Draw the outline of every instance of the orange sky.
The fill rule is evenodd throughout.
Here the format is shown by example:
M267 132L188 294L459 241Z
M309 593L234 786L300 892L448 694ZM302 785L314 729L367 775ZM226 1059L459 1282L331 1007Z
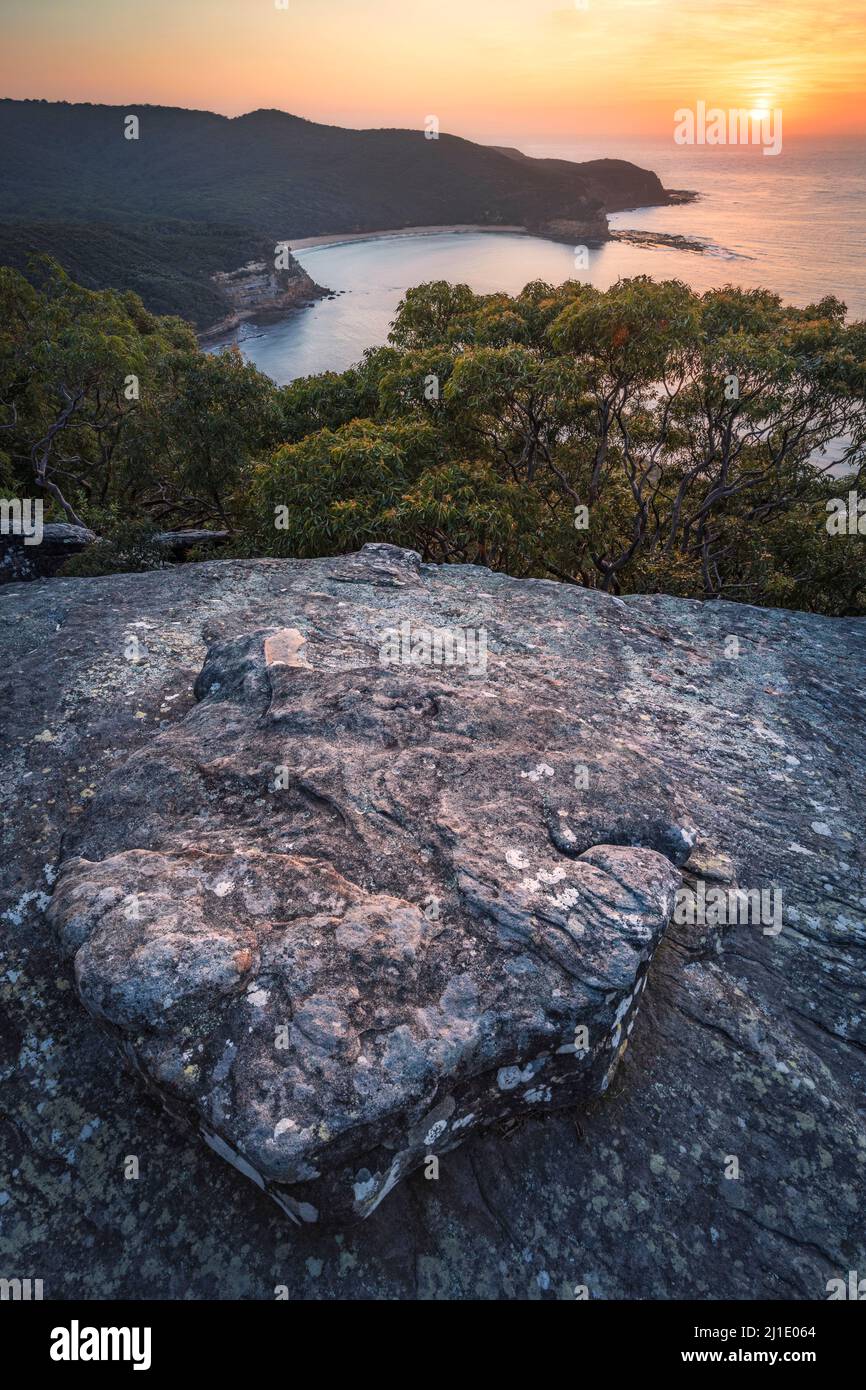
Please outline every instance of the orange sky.
M576 140L586 135L668 135L675 109L703 100L710 106L782 107L787 134L866 130L866 0L377 0L289 0L285 10L274 0L2 0L3 45L0 51L0 95L194 107L234 114L271 105L316 120L355 126L399 125L420 128L428 114L438 115L442 129L482 140Z

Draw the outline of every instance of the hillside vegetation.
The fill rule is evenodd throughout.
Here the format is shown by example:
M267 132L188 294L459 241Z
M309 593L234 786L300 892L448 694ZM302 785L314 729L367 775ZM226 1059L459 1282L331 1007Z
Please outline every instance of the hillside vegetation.
M280 111L260 110L235 118L169 107L129 107L0 100L0 188L5 215L38 220L130 220L133 215L255 227L262 233L290 238L340 231L357 231L445 222L538 223L550 217L576 216L602 204L610 211L644 201L665 201L658 177L623 161L595 160L586 164L521 158L444 133L427 141L422 129L353 130L317 124ZM129 113L139 117L139 139L124 138L124 121Z
M279 111L258 111L233 119L211 113L153 106L131 107L1 100L0 117L0 261L25 272L31 253L49 253L83 285L136 290L153 312L182 314L202 328L224 316L227 305L209 276L273 254L275 241L315 235L425 225L471 223L539 227L562 218L604 229L604 211L666 200L657 175L621 160L595 160L585 164L531 159L445 134L427 141L422 130L350 130L316 124ZM138 117L138 139L125 139L127 115Z
M0 487L8 494L48 496L55 516L114 532L122 555L125 529L199 525L230 528L236 554L312 556L356 550L367 541L389 541L416 549L429 561L480 563L513 575L557 578L613 592L664 592L705 598L722 597L837 614L866 613L866 549L862 535L828 524L835 499L863 485L866 432L866 324L845 324L845 307L834 298L797 310L768 292L725 288L699 296L679 281L625 280L603 293L583 284L529 284L519 296L474 294L467 286L432 283L407 292L386 347L370 350L355 369L300 380L281 390L233 351L206 356L183 321L152 316L133 293L83 290L49 261L36 287L12 270L0 270ZM822 451L841 438L845 480L830 475Z

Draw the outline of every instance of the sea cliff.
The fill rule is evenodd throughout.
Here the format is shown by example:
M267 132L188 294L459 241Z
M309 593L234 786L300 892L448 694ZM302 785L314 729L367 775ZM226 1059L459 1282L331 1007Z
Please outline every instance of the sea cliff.
M211 277L215 287L231 308L227 315L202 332L201 339L207 340L231 331L250 318L270 314L279 314L305 305L330 293L313 281L293 256L289 255L287 268L276 269L265 261L251 261L236 270L216 273Z

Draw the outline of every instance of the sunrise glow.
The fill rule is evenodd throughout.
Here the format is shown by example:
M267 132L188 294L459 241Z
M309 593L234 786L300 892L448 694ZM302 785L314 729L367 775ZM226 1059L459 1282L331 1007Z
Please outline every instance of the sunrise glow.
M158 103L210 109L232 115L271 106L333 124L421 126L429 113L438 115L442 128L478 139L574 139L582 135L663 135L670 130L673 110L703 100L710 106L745 108L757 119L782 108L788 135L859 131L866 128L866 19L861 0L775 0L765 7L720 6L717 0L587 0L586 8L561 0L389 0L288 0L285 9L272 0L152 0L144 6L137 0L5 0L0 85L3 95L114 103Z

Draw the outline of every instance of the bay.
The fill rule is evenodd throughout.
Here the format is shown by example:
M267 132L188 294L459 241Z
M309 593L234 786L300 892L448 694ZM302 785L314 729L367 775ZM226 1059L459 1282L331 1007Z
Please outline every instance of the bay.
M578 160L610 155L656 170L667 187L696 189L697 202L612 214L610 227L686 236L703 241L704 253L612 241L589 250L589 265L576 267L573 247L515 233L461 232L415 233L296 249L296 257L316 282L339 294L277 321L245 324L210 347L212 351L237 342L245 357L279 384L322 371L340 371L358 361L367 347L384 343L399 303L410 286L437 279L468 283L475 291L516 293L536 278L556 284L573 277L605 289L621 277L648 274L657 279L679 278L700 292L727 283L773 289L787 301L805 306L831 293L846 301L851 317L866 317L866 280L863 270L866 211L866 147L862 140L788 141L778 157L765 157L759 148L679 147L664 141L523 147L528 154Z

